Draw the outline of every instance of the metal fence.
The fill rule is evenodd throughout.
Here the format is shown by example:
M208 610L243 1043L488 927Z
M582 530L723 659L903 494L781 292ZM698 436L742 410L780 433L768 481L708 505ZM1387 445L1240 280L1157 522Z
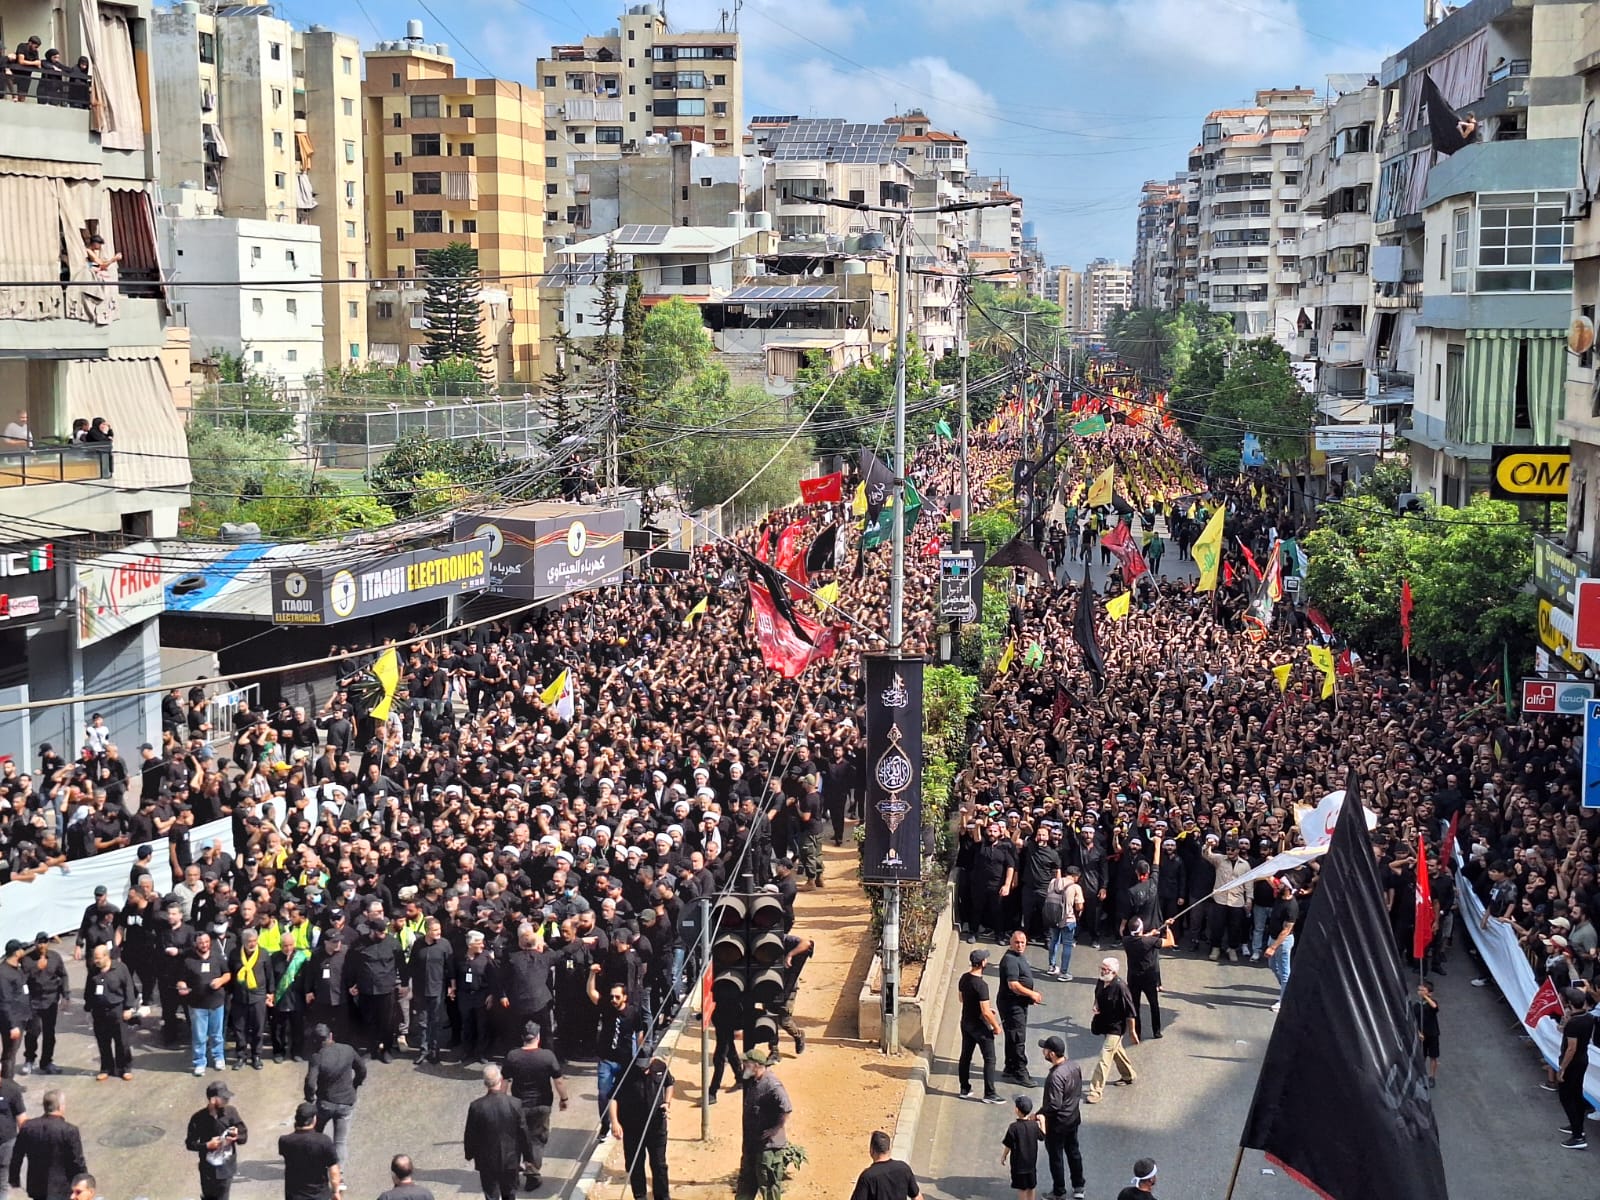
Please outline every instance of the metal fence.
M542 445L548 424L535 401L519 399L470 401L444 405L429 401L418 407L387 406L378 411L338 412L319 407L310 419L309 440L318 464L324 467L368 470L382 459L405 435L419 433L432 440L481 440L516 458L531 457Z

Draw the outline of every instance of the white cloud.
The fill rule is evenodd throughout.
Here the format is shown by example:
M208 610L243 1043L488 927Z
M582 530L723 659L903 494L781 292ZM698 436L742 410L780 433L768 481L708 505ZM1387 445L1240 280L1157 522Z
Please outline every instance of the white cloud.
M1028 8L1020 18L1025 31L1068 50L1118 56L1119 60L1157 64L1173 75L1214 74L1248 70L1266 83L1295 83L1275 77L1310 63L1309 37L1293 0L1250 0L1249 5L1229 0L1057 0Z
M938 127L971 135L992 129L998 125L991 114L1002 112L999 102L974 79L952 67L945 58L929 56L861 71L817 58L786 64L778 71L763 61L746 75L747 107L776 106L777 110L805 116L841 117L854 122L875 122L910 108L923 108Z

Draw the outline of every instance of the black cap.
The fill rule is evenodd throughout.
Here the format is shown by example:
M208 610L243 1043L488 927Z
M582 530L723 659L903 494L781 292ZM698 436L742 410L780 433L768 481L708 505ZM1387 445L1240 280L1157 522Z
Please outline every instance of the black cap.
M206 1091L207 1098L221 1098L225 1100L233 1099L233 1094L227 1084L220 1080L215 1080L207 1084Z
M969 955L969 963L973 966L981 965L987 962L990 957L989 951L985 949L979 948L971 951Z
M1066 1052L1066 1045L1059 1036L1051 1035L1039 1040L1037 1044L1042 1049L1064 1057Z
M48 943L51 939L48 932L41 930L36 933L34 940L34 945L42 945Z
M108 889L104 884L95 886L94 893L95 898L105 898L108 894Z
M8 957L16 952L25 948L25 944L17 939L11 939L6 942L4 953Z
M541 1036L541 1027L537 1021L531 1021L526 1022L523 1028L524 1039L528 1039Z

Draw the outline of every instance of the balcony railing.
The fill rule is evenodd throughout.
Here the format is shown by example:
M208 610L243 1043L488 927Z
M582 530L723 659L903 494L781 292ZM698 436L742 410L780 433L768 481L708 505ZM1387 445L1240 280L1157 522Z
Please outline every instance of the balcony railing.
M28 486L53 483L90 481L108 478L112 476L112 455L110 445L81 445L33 448L0 448L0 487Z
M1531 62L1527 59L1513 59L1496 65L1488 71L1486 79L1487 86L1491 86L1505 79L1516 77L1525 77L1531 74Z

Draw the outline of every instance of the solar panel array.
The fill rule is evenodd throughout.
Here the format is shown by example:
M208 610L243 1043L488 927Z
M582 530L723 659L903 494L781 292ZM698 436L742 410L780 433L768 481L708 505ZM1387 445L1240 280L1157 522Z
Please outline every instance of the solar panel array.
M584 254L560 261L545 277L544 286L570 287L598 285L604 275L605 256L601 254ZM618 267L631 267L631 260L623 258Z
M728 302L781 301L799 301L831 299L839 293L837 287L817 286L743 286L734 289L727 298Z
M620 227L615 236L615 242L619 244L646 245L655 245L664 241L671 227L663 225L646 225L631 224Z
M896 128L883 124L847 123L841 119L801 119L773 133L769 141L773 160L816 160L849 164L882 164L892 159L899 134Z

